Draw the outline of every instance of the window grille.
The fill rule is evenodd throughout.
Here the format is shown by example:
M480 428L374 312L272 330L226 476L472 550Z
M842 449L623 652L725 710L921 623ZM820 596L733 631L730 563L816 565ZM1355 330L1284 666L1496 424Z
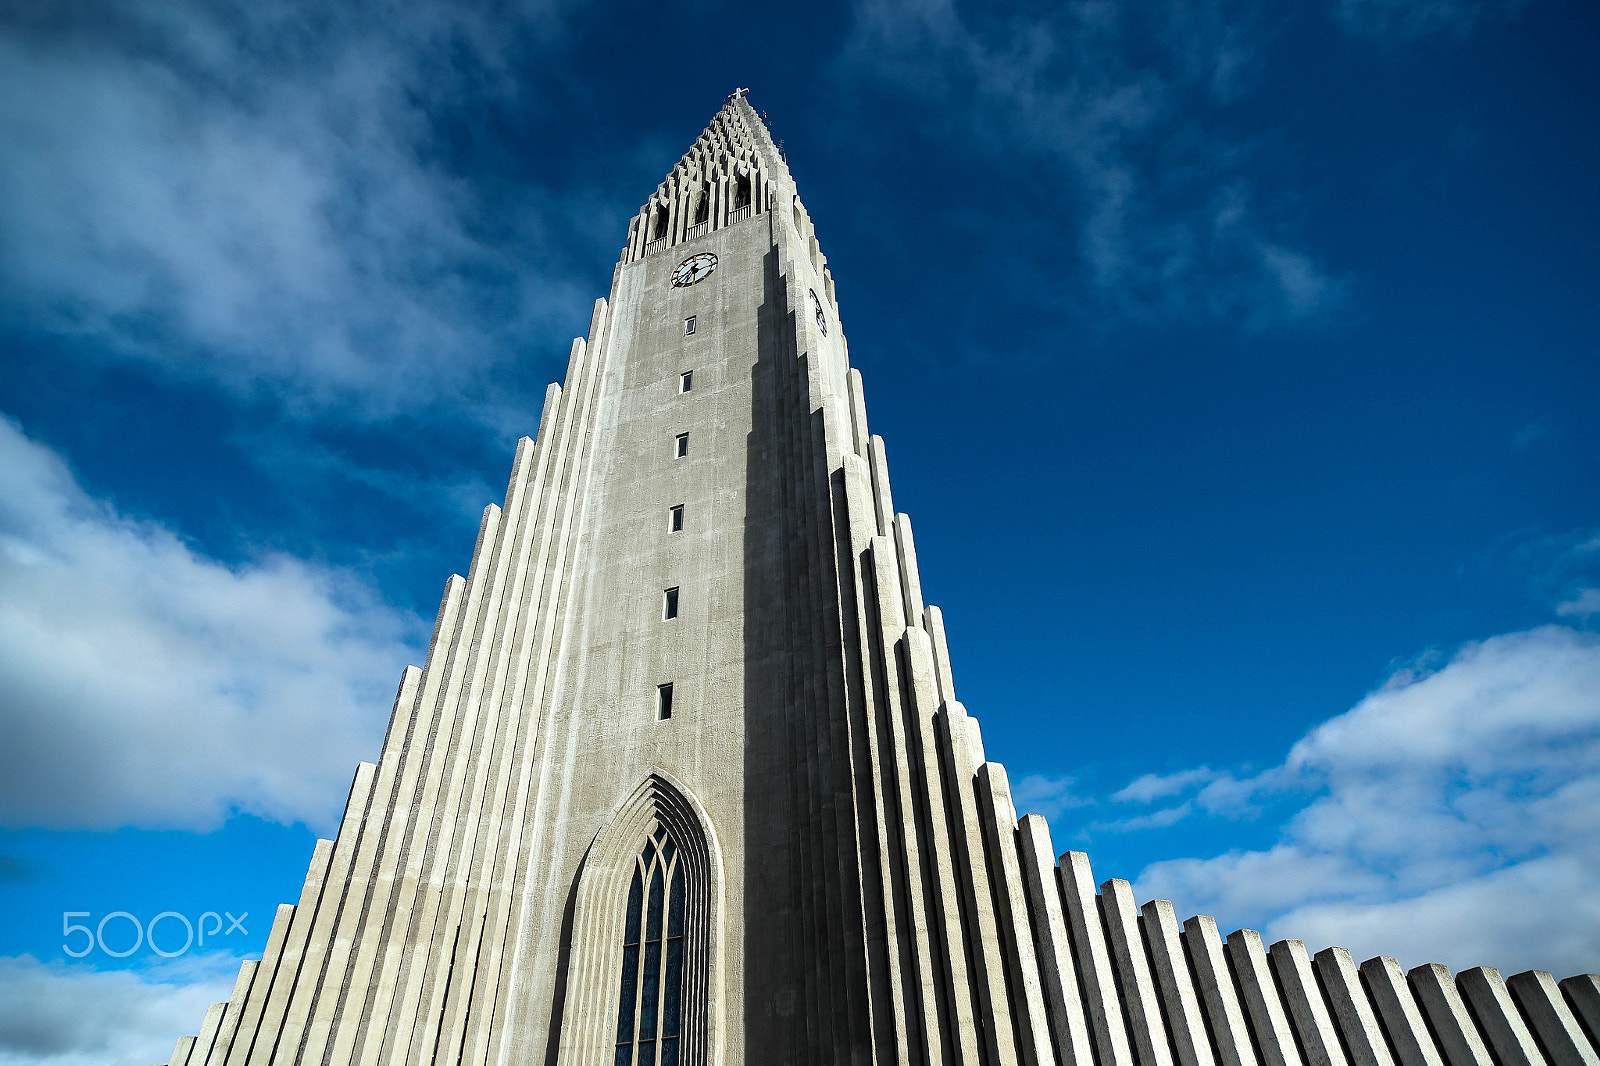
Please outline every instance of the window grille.
M705 234L709 228L709 221L697 223L689 227L685 235L685 240L691 240L699 237Z
M637 860L629 891L624 925L621 982L614 1066L678 1066L683 984L683 957L686 884L676 844L662 827L655 829Z

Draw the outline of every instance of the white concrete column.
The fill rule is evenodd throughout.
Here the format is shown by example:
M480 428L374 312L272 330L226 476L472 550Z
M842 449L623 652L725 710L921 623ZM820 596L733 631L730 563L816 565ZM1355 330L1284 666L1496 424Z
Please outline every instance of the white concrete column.
M1409 971L1407 976L1413 991L1437 1038L1440 1049L1450 1066L1495 1066L1488 1049L1474 1024L1448 969L1438 964L1426 964Z
M1271 946L1270 961L1281 986L1291 1020L1300 1037L1300 1042L1309 1066L1348 1066L1348 1062L1319 987L1303 942L1298 940L1281 940Z
M1513 976L1506 981L1507 987L1527 1018L1534 1032L1553 1066L1600 1066L1600 1057L1585 1035L1579 1022L1566 1002L1552 975L1544 971L1528 971Z
M1139 917L1130 885L1125 879L1111 879L1101 884L1099 902L1115 969L1120 978L1122 997L1139 1066L1172 1066L1173 1059L1164 1027L1154 980L1139 927Z
M1375 1007L1383 1022L1401 1066L1444 1066L1444 1060L1436 1045L1406 976L1396 960L1390 957L1376 957L1361 964L1360 971Z
M1226 940L1227 950L1266 1066L1298 1066L1301 1060L1286 1013L1278 995L1260 934L1256 930L1242 929L1230 934Z
M1031 813L1019 819L1017 841L1024 888L1029 903L1044 992L1057 1059L1061 1066L1095 1066L1087 1016L1079 992L1079 985L1054 870L1053 851L1046 819Z
M1544 1066L1544 1060L1535 1040L1512 1000L1499 971L1489 967L1476 967L1460 972L1455 983L1472 1010L1486 1039L1499 1060L1499 1066Z
M1071 937L1075 947L1100 1066L1133 1066L1134 1061L1116 987L1110 953L1100 915L1089 857L1084 852L1070 851L1060 857L1057 869L1058 880Z
M1201 1005L1184 951L1180 929L1172 904L1165 900L1152 900L1142 907L1143 927L1160 996L1166 1007L1166 1016L1179 1066L1215 1066L1215 1060L1207 1034Z
M1184 941L1215 1041L1221 1066L1255 1066L1258 1060L1231 974L1222 939L1213 918L1201 915L1189 918L1184 924Z
M1350 953L1342 948L1332 947L1319 952L1314 959L1314 968L1325 992L1337 1027L1344 1037L1352 1066L1395 1066L1394 1058L1390 1051L1374 1009L1363 987L1360 973Z

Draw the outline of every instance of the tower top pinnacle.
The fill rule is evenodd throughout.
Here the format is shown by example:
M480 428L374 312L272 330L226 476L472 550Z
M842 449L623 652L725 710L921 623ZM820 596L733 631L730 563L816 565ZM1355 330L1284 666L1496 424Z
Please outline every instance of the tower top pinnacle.
M791 197L793 192L789 171L759 112L747 100L748 88L737 88L655 190L632 224L623 259L632 261L764 211L776 198L776 185L786 186Z

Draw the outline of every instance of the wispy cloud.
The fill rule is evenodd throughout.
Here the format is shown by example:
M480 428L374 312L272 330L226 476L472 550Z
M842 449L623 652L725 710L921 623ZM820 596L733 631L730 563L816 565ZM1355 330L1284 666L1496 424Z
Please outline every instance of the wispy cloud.
M1133 782L1125 798L1161 799L1198 787L1190 801L1164 809L1231 818L1265 803L1290 804L1291 812L1271 848L1155 863L1137 879L1143 895L1171 898L1186 910L1213 913L1226 923L1261 927L1272 936L1341 944L1364 956L1387 952L1408 961L1576 971L1591 968L1600 946L1600 678L1600 636L1565 627L1549 626L1466 645L1441 663L1403 668L1351 710L1317 727L1294 746L1281 764L1253 777L1212 776L1207 769Z
M1005 168L1042 167L1041 180L1061 187L1060 210L1075 233L1076 251L1097 301L1131 315L1183 320L1233 319L1253 330L1316 316L1341 301L1345 285L1311 252L1297 245L1283 215L1256 188L1251 147L1220 133L1221 123L1209 121L1248 90L1264 30L1258 10L1250 3L1167 4L1135 10L1091 3L1013 13L965 14L944 0L860 0L841 65L847 77L889 85L914 96L925 121L968 151L987 151Z
M98 971L81 964L45 963L24 955L0 958L0 1064L7 1066L48 1062L52 1066L141 1066L169 1060L177 1032L193 1033L208 1004L228 999L240 960L227 955L190 956L151 967L148 971Z
M1075 779L1068 777L1047 777L1039 775L1029 775L1014 783L1012 787L1014 802L1020 811L1040 814L1047 818L1054 818L1068 810L1090 805L1096 801L1075 792Z
M523 8L484 4L324 5L298 0L221 4L89 0L12 14L0 33L0 159L0 279L7 316L29 327L87 336L110 350L247 394L269 393L297 410L368 418L435 402L493 405L495 370L541 327L587 307L561 260L563 242L585 243L583 205L553 196L528 196L509 209L452 175L441 117L458 113L470 99L504 99L518 91L513 67L536 34L559 26L558 0Z
M419 620L387 607L355 575L276 554L234 567L200 555L168 527L128 517L82 491L60 458L0 419L0 690L6 693L0 724L0 825L60 828L138 826L213 827L235 809L326 828L336 817L356 761L373 757L399 671L425 634Z

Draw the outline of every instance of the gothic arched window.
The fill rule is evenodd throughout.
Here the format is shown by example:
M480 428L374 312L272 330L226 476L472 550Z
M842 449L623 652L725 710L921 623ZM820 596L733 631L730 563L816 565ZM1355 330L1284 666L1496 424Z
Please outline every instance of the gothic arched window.
M635 861L624 920L620 999L616 1029L615 1066L678 1066L682 1012L684 925L686 887L683 863L679 862L679 850L664 828L656 828Z
M654 213L654 218L649 240L653 241L664 238L667 230L669 217L667 208L663 205L658 205Z

